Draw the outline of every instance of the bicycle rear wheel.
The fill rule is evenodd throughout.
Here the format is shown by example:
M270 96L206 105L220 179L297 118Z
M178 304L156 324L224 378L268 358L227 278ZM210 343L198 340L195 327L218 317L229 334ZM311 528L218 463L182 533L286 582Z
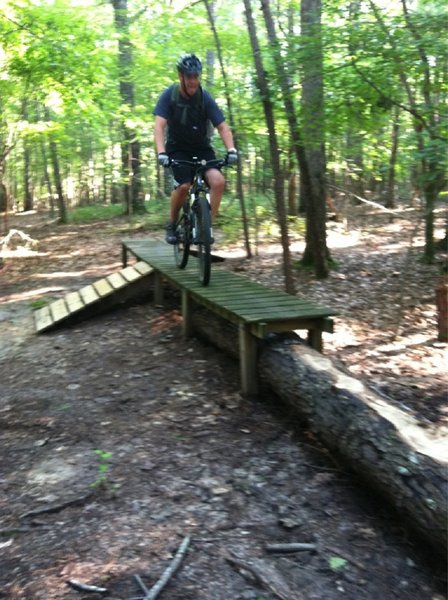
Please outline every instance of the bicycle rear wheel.
M177 241L174 247L175 264L181 269L184 269L188 263L189 253L191 242L190 219L188 212L183 211L176 225Z
M196 214L196 233L198 240L198 256L199 278L203 286L207 286L210 280L211 272L211 219L209 202L205 196L200 196L197 201Z

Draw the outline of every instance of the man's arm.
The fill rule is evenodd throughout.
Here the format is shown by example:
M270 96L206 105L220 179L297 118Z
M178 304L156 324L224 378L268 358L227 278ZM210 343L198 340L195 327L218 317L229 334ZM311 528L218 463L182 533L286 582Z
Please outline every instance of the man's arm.
M217 126L217 130L227 150L231 150L235 149L233 137L230 127L224 121Z
M165 131L167 124L167 119L157 115L155 118L154 133L154 139L157 153L165 153Z

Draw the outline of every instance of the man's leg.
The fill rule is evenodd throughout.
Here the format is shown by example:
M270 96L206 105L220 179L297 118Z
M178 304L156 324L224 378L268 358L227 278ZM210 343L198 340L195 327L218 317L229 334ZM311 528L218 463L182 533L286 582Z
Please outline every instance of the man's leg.
M185 183L180 185L172 192L171 196L170 215L170 219L166 227L166 242L170 244L177 244L177 234L175 225L181 209L186 198L190 187L190 183Z
M211 214L213 223L218 213L224 190L225 186L225 179L223 175L219 170L215 169L211 169L207 171L206 176L207 181L210 188Z
M181 209L186 199L190 187L190 183L183 183L173 190L171 196L171 200L170 217L171 223L175 223L179 215Z

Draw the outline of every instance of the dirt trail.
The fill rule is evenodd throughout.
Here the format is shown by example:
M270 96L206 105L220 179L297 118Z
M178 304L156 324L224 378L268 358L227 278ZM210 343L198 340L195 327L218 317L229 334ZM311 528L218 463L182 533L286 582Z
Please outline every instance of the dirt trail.
M181 567L160 596L161 600L271 600L286 599L444 600L444 569L434 557L428 557L390 508L364 490L344 465L338 463L311 434L291 421L270 398L250 400L241 397L238 388L238 366L209 345L181 338L177 305L161 309L148 304L130 306L45 336L34 335L29 303L44 294L57 297L119 268L119 238L124 237L116 223L81 228L76 234L71 227L29 229L41 241L42 257L7 260L1 273L0 314L2 390L0 400L0 597L10 600L74 600L101 597L73 590L67 583L70 578L107 588L111 600L128 600L142 595L134 576L140 575L148 588L156 582L186 535L192 540ZM367 347L370 339L357 346L345 346L337 339L332 351L358 366ZM288 554L270 553L266 546L279 543L313 543L316 549ZM253 277L276 274L279 266L260 262L242 265ZM418 366L425 372L444 348L425 345L429 363ZM434 402L431 418L441 417L441 403ZM336 278L328 287L334 292L340 284ZM379 356L377 369L383 369L384 357ZM234 563L249 563L243 572ZM310 285L311 294L321 288ZM375 371L371 361L364 366Z

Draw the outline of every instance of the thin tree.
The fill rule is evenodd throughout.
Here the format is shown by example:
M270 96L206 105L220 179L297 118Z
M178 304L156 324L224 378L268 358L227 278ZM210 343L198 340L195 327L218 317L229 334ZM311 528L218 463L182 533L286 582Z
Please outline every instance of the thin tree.
M26 137L23 138L23 164L24 168L23 175L23 182L24 194L23 209L25 212L33 210L33 195L31 183L31 151L29 143ZM28 101L26 97L22 101L22 114L24 121L29 121Z
M301 29L305 50L302 66L303 70L302 99L303 122L306 159L309 172L311 194L306 206L307 216L306 245L302 261L306 265L313 265L317 277L323 278L328 276L328 260L329 256L326 244L326 189L325 176L326 166L324 140L324 105L323 82L323 60L321 18L321 0L301 0Z
M291 259L285 203L283 180L281 172L280 157L275 124L273 105L270 95L268 82L261 55L257 34L256 26L252 11L250 0L244 0L245 12L246 20L257 74L256 83L261 96L269 139L269 147L271 164L274 181L274 190L277 216L281 233L281 241L283 253L283 269L285 281L285 287L286 291L292 294L296 292L292 272Z
M400 109L396 105L393 112L392 135L392 144L387 177L386 194L385 204L386 208L393 209L395 208L395 189L396 167L398 152L399 133L400 127L399 121L400 115Z
M235 122L231 95L228 81L227 72L224 66L222 47L216 26L216 18L214 12L215 3L211 3L207 0L203 0L205 6L207 11L209 22L214 38L218 60L220 65L221 73L224 85L224 91L226 99L229 123L232 130L236 147L239 148L239 137ZM239 158L237 168L237 193L240 201L246 254L248 258L252 257L249 234L247 214L244 197L241 161Z
M310 172L323 181L325 176L325 160L317 162L315 157L314 140L310 140L308 152L304 145L297 117L293 96L287 72L285 68L276 31L269 0L261 0L261 6L274 60L279 83L281 88L283 101L290 132L294 152L300 169L302 189L307 199L306 205L307 225L307 230L314 233L306 237L307 243L312 242L305 254L307 262L314 265L316 276L325 278L328 274L327 261L329 254L326 246L325 223L325 191L311 180ZM324 221L323 225L315 222L323 213L315 208L322 202L324 203L323 217ZM320 118L320 124L323 119L323 109L321 108L319 115L313 114L314 119ZM315 173L318 167L322 168L321 173ZM317 244L322 244L323 248L316 248ZM320 234L323 227L324 235ZM324 148L322 143L319 148ZM314 235L317 230L319 235ZM308 110L305 105L304 110ZM304 100L308 99L307 95Z
M416 139L417 153L420 163L419 181L425 200L425 242L424 257L427 263L433 262L435 253L434 236L434 211L436 199L446 182L444 167L446 140L439 134L440 122L437 118L435 86L431 72L430 61L425 45L430 38L422 36L416 25L405 0L401 0L405 28L416 49L419 59L418 78L413 78L408 75L405 64L402 59L401 32L399 39L388 26L380 10L373 0L369 0L369 6L386 40L401 86L407 99L407 103L387 92L373 80L353 61L353 66L358 74L384 99L412 115Z
M62 181L60 172L57 143L54 137L54 133L50 132L49 137L50 135L49 142L50 156L52 167L54 180L57 196L57 203L59 215L59 222L63 224L67 223L67 211L63 191ZM46 106L44 109L45 118L47 122L51 121L50 112Z
M122 126L123 137L122 144L122 168L124 180L123 187L127 214L144 211L144 204L141 192L141 175L140 144L135 130L126 124L126 117L133 111L135 104L134 85L132 79L132 69L133 61L129 27L130 23L127 0L111 0L114 11L115 26L119 36L118 46L119 74L119 89L124 111Z

